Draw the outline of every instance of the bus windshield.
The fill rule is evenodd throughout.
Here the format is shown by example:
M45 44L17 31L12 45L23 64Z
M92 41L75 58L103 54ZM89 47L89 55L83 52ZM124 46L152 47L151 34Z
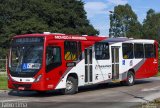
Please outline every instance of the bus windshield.
M25 77L25 74L29 74L32 73L31 77L32 76L34 72L35 73L40 69L42 64L43 50L43 45L41 44L35 44L31 43L33 44L27 44L13 45L11 48L9 64L10 73L15 75L12 76L20 76L17 74L23 74Z

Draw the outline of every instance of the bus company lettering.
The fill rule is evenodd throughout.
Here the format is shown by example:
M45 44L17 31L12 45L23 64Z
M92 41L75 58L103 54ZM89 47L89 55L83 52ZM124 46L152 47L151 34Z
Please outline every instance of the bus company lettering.
M112 66L110 65L97 65L96 64L95 69L103 69L110 68Z
M80 40L87 40L86 37L82 37L70 36L55 36L55 39L68 39L68 40L72 39L75 40L73 39L77 40L75 39Z

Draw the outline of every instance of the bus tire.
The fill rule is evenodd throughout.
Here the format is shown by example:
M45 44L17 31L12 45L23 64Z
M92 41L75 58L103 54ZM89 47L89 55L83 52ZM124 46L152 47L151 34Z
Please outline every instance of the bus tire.
M127 78L125 82L126 87L127 86L131 86L134 85L135 80L135 76L133 72L132 71L128 71Z
M78 90L78 80L71 76L70 75L67 79L66 84L65 93L64 94L68 95L75 94Z

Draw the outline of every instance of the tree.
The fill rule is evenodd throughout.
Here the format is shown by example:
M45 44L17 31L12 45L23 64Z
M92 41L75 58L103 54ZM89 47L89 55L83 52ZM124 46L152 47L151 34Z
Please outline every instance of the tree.
M138 22L137 17L137 16L133 11L130 5L128 4L124 5L119 5L114 7L114 11L110 16L110 23L109 36L112 37L129 37L138 38L142 36L142 30L141 32L142 27L140 23Z
M156 12L152 9L149 9L147 13L146 19L144 19L143 24L143 38L148 39L154 39L159 41L160 33L160 13L154 13Z
M84 3L80 0L0 0L0 28L1 26L0 33L0 47L6 48L8 46L12 36L19 34L34 33L41 33L45 31L63 33L70 34L74 34L85 35L83 34L90 35L98 35L99 33L89 22L89 20L87 20L86 13L84 9Z

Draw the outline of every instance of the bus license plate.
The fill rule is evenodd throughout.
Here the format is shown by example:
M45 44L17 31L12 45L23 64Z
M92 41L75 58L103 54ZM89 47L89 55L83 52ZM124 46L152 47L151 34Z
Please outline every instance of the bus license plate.
M25 90L25 88L23 87L18 87L18 90Z

